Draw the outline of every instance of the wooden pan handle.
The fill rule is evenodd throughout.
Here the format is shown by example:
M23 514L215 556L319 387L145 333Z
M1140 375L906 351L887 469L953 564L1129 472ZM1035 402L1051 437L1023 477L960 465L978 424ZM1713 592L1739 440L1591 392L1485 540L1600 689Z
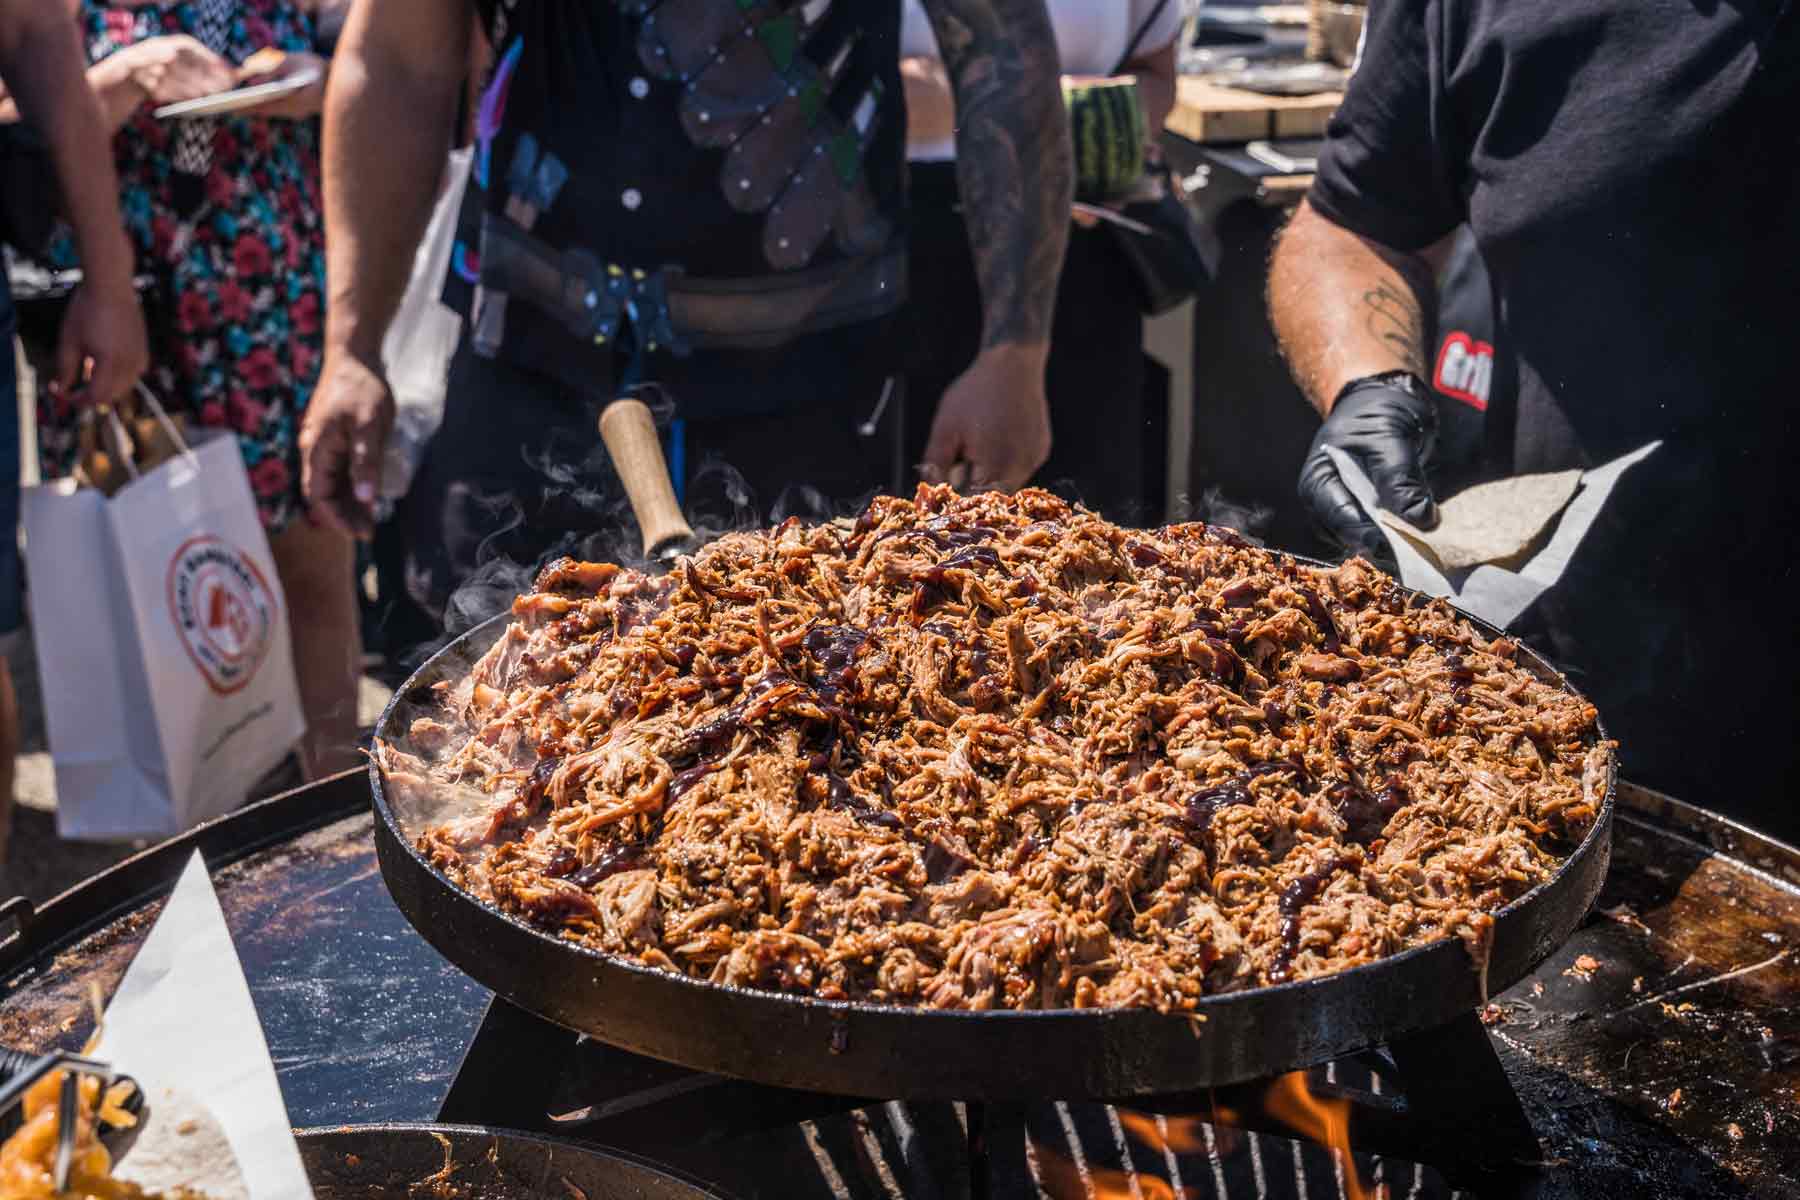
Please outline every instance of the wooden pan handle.
M677 502L663 451L649 409L639 400L624 398L609 403L599 417L599 431L623 484L642 533L644 553L653 557L670 557L691 548L695 537Z

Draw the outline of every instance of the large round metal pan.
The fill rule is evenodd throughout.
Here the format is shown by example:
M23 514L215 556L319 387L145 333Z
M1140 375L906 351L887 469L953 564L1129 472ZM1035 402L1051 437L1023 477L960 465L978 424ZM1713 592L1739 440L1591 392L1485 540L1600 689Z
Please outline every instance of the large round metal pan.
M551 1138L479 1127L423 1124L382 1124L303 1130L296 1137L317 1200L410 1200L423 1194L483 1200L542 1200L546 1198L584 1196L588 1200L723 1200L722 1194L635 1157Z
M969 1012L829 1001L707 983L597 952L531 926L471 897L425 861L391 805L378 767L370 765L377 849L385 881L398 907L429 942L476 980L527 1011L627 1050L697 1069L769 1084L856 1096L911 1099L1108 1099L1195 1089L1260 1078L1321 1063L1459 1017L1525 975L1573 933L1600 890L1610 859L1616 768L1610 766L1603 807L1591 831L1553 877L1498 912L1485 980L1459 940L1442 940L1331 976L1206 997L1191 1017L1128 1009ZM411 716L431 700L430 686L461 674L505 629L504 614L469 631L422 666L396 695L376 728L379 737L403 745ZM1521 648L1521 660L1546 680L1571 687L1547 662ZM1487 637L1501 632L1469 617Z

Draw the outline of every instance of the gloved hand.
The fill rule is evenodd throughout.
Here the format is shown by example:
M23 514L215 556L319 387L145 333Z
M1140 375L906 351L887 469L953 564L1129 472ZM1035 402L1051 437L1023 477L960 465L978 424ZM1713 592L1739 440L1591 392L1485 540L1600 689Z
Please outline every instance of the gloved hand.
M1330 538L1352 552L1391 566L1392 557L1385 537L1349 491L1325 448L1333 445L1358 462L1374 484L1380 505L1422 529L1434 528L1440 518L1425 475L1425 463L1434 450L1437 431L1436 407L1424 385L1413 377L1397 372L1352 382L1341 393L1314 438L1298 479L1299 498Z

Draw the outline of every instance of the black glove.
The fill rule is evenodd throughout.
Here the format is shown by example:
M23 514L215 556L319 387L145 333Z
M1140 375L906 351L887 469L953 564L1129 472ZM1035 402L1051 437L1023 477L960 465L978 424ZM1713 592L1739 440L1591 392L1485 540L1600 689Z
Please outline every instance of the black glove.
M1298 496L1328 537L1350 551L1389 565L1393 561L1385 537L1346 487L1325 448L1332 445L1356 460L1373 482L1380 505L1421 529L1436 527L1439 517L1426 477L1425 463L1436 448L1437 418L1435 402L1423 383L1408 372L1392 372L1351 381L1344 387L1313 440L1297 481Z

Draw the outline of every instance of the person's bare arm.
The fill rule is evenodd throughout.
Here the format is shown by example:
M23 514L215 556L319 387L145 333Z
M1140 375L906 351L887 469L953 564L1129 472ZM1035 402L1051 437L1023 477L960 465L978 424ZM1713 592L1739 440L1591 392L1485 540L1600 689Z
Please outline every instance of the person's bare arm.
M1043 0L926 0L925 5L954 92L959 183L983 304L982 348L972 366L945 392L926 452L925 473L942 478L961 461L974 482L1010 487L1022 485L1049 455L1050 431L1043 377L1059 276L1067 238L1073 178L1069 129L1059 85L1060 70L1054 34Z
M107 130L117 132L131 116L149 97L149 91L140 83L129 57L122 52L108 56L88 69L87 79L99 102Z
M54 160L65 212L77 242L85 278L65 314L57 355L57 387L70 389L86 375L88 398L108 404L123 397L148 364L145 328L132 285L133 255L118 207L118 185L109 138L98 103L84 81L85 59L77 27L59 4L35 2L0 4L0 71L24 118L41 133Z
M1267 300L1279 344L1302 391L1323 416L1345 382L1390 371L1408 371L1423 378L1428 374L1427 322L1424 314L1435 308L1435 272L1449 246L1449 239L1420 252L1398 252L1343 229L1302 202L1277 242L1271 261Z
M1373 484L1380 506L1426 529L1436 525L1438 516L1426 472L1437 434L1436 403L1423 381L1428 377L1427 313L1435 307L1435 270L1449 239L1419 252L1401 252L1360 236L1330 221L1303 202L1277 243L1269 272L1269 306L1278 339L1302 392L1324 418L1301 469L1297 492L1321 529L1341 546L1384 562L1388 555L1385 538L1342 479L1333 450L1355 461Z
M443 171L467 51L470 11L468 0L356 0L337 48L325 103L323 170L327 242L328 300L324 360L318 387L305 412L300 438L304 495L330 522L355 535L370 533L384 443L393 419L393 400L381 372L381 344L404 291Z
M144 103L170 104L230 89L237 78L229 62L188 34L174 34L145 39L118 50L86 69L86 81L98 100L106 130L115 134ZM0 102L0 124L19 119L11 98Z
M925 3L951 84L955 102L960 187L983 294L984 347L1047 345L1054 304L1054 285L1061 268L1073 187L1072 148L1059 84L1060 71L1054 33L1043 0L929 0Z
M88 82L99 98L110 128L116 132L146 102L157 105L176 103L230 90L236 84L236 74L230 62L191 35L175 34L148 38L115 51L89 69Z

